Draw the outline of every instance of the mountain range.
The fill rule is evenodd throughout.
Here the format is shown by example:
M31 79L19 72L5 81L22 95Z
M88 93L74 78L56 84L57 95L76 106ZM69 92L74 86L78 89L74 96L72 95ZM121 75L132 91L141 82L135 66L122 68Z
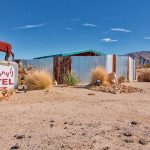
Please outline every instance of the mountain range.
M136 62L136 66L139 66L137 67L144 65L150 64L150 51L137 51L139 52L134 52L126 54L127 55L133 58L133 60L134 58Z

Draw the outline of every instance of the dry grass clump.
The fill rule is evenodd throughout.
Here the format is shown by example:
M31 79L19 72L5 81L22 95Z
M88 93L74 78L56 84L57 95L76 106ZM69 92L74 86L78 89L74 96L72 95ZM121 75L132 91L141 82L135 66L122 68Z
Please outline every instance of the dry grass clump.
M150 72L148 71L143 71L145 72L141 72L138 76L137 80L140 82L150 82Z
M144 65L143 65L139 67L140 69L145 68L150 68L150 64L146 64Z
M104 68L100 67L96 67L96 68L92 70L92 82L95 83L98 79L100 81L103 86L105 86L109 85L108 79L108 75Z
M41 71L35 70L37 71L31 72L26 76L25 82L25 86L26 84L29 90L37 90L46 89L47 87L51 87L53 82L52 78L49 74L49 73L45 71Z

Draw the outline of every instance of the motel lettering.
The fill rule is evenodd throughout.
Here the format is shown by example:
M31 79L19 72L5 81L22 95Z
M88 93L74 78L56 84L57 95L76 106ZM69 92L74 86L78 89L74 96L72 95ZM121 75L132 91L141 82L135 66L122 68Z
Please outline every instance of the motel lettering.
M2 87L13 88L14 86L14 68L11 66L4 66L0 65L0 87Z

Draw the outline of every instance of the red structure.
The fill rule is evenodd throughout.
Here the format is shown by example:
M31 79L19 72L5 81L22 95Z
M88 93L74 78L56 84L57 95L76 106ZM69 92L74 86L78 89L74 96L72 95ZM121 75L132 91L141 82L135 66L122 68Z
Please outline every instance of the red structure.
M0 41L0 50L1 52L5 52L6 53L5 58L5 59L7 62L9 58L11 54L12 55L12 59L14 62L14 53L12 52L12 48L11 44L4 42Z

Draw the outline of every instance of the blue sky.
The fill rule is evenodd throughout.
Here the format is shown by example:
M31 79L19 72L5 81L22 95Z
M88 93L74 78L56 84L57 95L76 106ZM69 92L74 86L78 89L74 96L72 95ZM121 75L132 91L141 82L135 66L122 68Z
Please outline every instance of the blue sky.
M78 50L91 49L97 50L107 54L114 53L119 54L123 54L134 51L146 50L150 50L150 0L0 0L0 40L3 41L9 42L13 45L13 50L15 53L16 58L27 58L27 59L35 57L58 53ZM4 57L4 53L0 53L0 58Z

